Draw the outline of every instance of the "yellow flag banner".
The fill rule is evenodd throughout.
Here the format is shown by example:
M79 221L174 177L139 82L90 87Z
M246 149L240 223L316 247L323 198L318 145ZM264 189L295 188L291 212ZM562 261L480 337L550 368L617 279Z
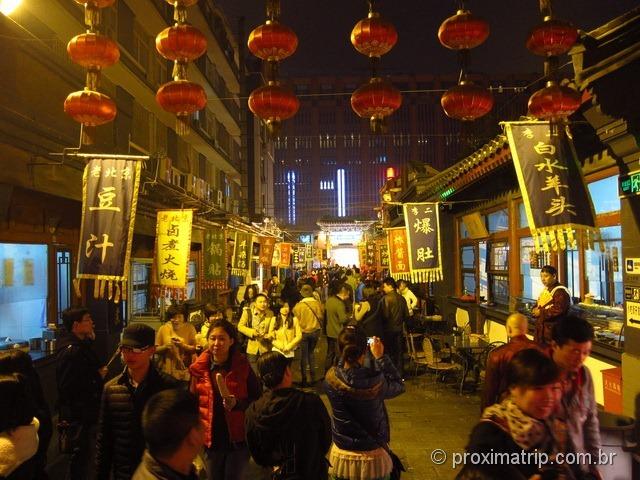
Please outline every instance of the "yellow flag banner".
M387 229L387 243L388 247L390 276L397 280L401 279L408 280L410 279L409 257L407 240L406 235L406 231L404 227L393 228Z
M602 250L604 246L595 223L595 215L591 198L585 185L582 173L569 132L561 128L552 134L549 122L530 121L528 122L508 122L504 124L522 196L529 225L534 242L536 252L576 249L576 232L582 232L585 240L585 247L592 249L596 241Z
M252 235L247 233L235 232L234 250L232 268L232 275L244 277L249 273L251 265L253 243L252 242Z
M191 235L193 210L162 210L157 212L155 273L157 282L160 288L160 294L164 295L169 291L175 299L186 299L187 275L191 245Z

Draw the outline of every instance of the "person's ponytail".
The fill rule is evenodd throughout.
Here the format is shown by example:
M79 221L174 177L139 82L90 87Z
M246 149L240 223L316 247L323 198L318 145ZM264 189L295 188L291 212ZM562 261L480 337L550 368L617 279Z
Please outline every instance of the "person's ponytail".
M355 364L365 352L367 347L367 338L361 330L353 326L346 326L340 333L338 337L338 345L341 356L344 363Z

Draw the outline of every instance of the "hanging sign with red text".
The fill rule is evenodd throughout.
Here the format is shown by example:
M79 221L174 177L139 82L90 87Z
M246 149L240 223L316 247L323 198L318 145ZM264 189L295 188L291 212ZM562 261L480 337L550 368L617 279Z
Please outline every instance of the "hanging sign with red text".
M387 229L387 243L389 255L389 260L390 276L397 280L402 279L409 280L410 278L409 257L406 231L404 227L398 227L396 228Z

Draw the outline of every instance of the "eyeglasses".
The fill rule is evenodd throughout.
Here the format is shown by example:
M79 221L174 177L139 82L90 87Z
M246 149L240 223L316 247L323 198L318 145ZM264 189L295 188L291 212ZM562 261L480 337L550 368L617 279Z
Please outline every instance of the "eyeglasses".
M126 346L121 346L120 349L122 352L138 354L142 353L148 350L152 346L139 347L141 348Z

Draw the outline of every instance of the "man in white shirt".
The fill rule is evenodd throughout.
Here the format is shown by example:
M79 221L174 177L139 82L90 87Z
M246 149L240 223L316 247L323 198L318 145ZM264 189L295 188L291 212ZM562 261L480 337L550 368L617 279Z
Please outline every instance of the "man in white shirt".
M413 316L413 309L418 307L418 300L414 293L409 289L408 281L404 280L398 280L398 291L403 297L407 303L408 310L409 316Z

